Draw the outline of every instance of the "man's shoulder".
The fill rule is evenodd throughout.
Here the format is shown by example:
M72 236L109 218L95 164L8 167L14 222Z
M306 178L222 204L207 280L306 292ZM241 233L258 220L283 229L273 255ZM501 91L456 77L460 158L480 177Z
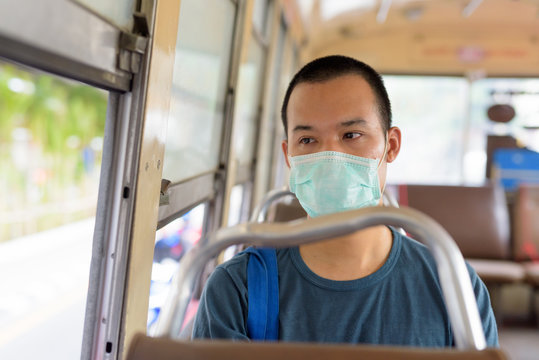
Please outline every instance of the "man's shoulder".
M398 233L394 236L399 236L401 244L400 257L400 264L407 266L419 267L423 268L426 267L432 269L436 269L436 263L434 258L427 246L412 238L402 234Z
M430 257L432 257L429 250L427 246L412 238L406 235L400 234L402 233L395 232L395 236L399 237L402 244L402 250L410 254L410 255L423 256L427 255Z
M436 268L436 262L431 252L427 246L412 238L401 234L397 235L401 237L402 249L401 251L406 261L409 260L421 261L421 262L426 264L430 267ZM465 262L466 266L474 286L476 282L479 278L477 274L471 265L466 261Z
M247 268L248 263L251 255L252 249L250 250L245 250L235 255L235 256L221 264L216 267L216 271L223 271L234 277L235 276L239 276L242 278L246 278ZM278 262L280 264L288 249L277 249L276 252Z
M246 293L247 283L247 265L249 257L249 254L243 253L239 253L232 258L218 265L211 273L205 286L205 290L210 292L216 296L224 296L223 294L232 289L236 289L241 293Z
M230 259L217 266L214 272L223 272L228 274L233 277L239 276L243 278L246 276L246 271L249 258L249 254L245 252L241 252L233 256L231 259Z
M235 255L230 259L219 265L218 268L229 269L243 266L243 265L247 264L249 258L249 254L247 252L243 251Z

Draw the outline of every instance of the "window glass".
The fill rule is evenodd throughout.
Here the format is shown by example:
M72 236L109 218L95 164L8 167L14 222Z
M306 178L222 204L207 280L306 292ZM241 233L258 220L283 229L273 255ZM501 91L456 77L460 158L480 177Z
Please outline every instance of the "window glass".
M264 63L265 49L253 37L249 43L248 60L241 65L239 75L238 88L238 92L236 96L236 105L234 131L234 141L235 153L240 165L246 165L251 163L253 159L255 151L255 143L257 139L257 134L256 132L260 116L260 103Z
M107 103L107 93L87 86L0 62L0 232L0 284L0 359L72 359L80 357L98 189ZM62 344L51 348L50 344L58 344L60 338Z
M376 7L377 0L348 1L322 0L320 3L320 10L321 17L323 21L327 21L333 18L348 12L359 11L368 11ZM306 2L306 0L300 0L300 4ZM308 7L307 4L303 5L304 8Z
M392 103L393 119L393 125L401 128L402 134L402 146L397 160L388 166L388 183L397 183L458 184L463 181L462 162L468 112L468 81L463 78L411 76L383 76Z
M465 169L469 177L484 178L486 171L486 144L488 135L506 135L514 137L521 146L525 146L539 152L539 79L512 79L508 78L502 79L488 78L479 80L473 83L471 89L471 108L470 141L467 156L469 160ZM508 123L496 123L489 120L487 114L488 108L495 104L511 104L515 110L515 117Z
M107 0L75 0L112 22L121 27L129 28L132 23L135 0L117 0L113 1Z
M172 94L164 162L163 177L175 183L214 170L218 167L227 83L236 7L231 1L213 0L182 0L181 4L173 79Z
M294 66L296 59L294 58L293 43L291 37L287 35L287 31L284 18L283 16L281 19L281 28L280 32L284 35L284 45L282 57L282 65L281 74L279 80L279 100L278 109L280 108L290 81L297 70ZM272 188L280 188L288 185L289 171L280 144L286 137L279 110L277 110L276 115L278 119L277 122L279 123L276 128L274 151L274 175Z
M147 327L149 331L155 325L159 314L168 294L171 284L172 278L177 271L179 266L179 262L186 253L201 239L205 214L206 204L201 204L196 207L181 217L171 222L156 232L153 264L152 269ZM195 314L189 313L189 308L186 318L189 318Z
M242 212L242 207L245 189L243 184L238 184L233 187L231 191L229 207L230 207L227 225L232 226L236 225L240 223Z
M279 137L274 137L277 132L276 127L282 127L280 116L281 99L280 94L282 71L284 49L286 30L282 22L279 27L275 54L271 64L272 68L271 72L272 76L269 100L267 106L269 106L269 124L265 129L261 129L265 138L260 138L259 147L266 146L267 148L261 153L263 157L257 160L263 165L259 174L256 175L261 177L261 179L257 179L261 185L263 193L258 195L261 196L268 191L271 183L271 171L273 167L273 159L275 152L275 148L281 149L280 143L283 139Z
M231 190L227 226L233 226L238 224L244 219L242 219L244 211L245 198L246 188L244 184L239 184L234 186ZM236 245L228 247L223 254L223 261L226 261L232 258L238 251L240 247Z
M268 18L270 13L269 10L269 0L255 0L254 3L253 13L252 17L253 25L262 36L265 36L267 28L266 24L268 23Z

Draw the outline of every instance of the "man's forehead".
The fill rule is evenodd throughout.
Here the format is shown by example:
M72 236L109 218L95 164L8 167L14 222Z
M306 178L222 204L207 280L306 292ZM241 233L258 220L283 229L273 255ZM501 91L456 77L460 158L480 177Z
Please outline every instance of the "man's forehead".
M296 85L291 94L289 99L288 110L292 107L310 107L319 105L323 105L329 102L342 101L345 99L353 99L363 104L375 105L377 103L375 94L369 83L363 77L355 75L346 75L337 77L329 80L316 82L302 82Z
M369 84L360 75L352 75L340 76L333 79L321 82L303 82L297 85L293 91L287 109L287 116L290 130L294 130L298 126L303 129L305 125L311 125L330 118L332 122L342 126L359 125L367 125L374 120L379 121L376 98Z
M370 123L366 120L361 118L353 118L355 119L345 120L335 123L335 127L342 128L348 128L353 126L356 127L368 127ZM317 122L313 123L308 123L310 124L302 123L294 124L292 128L292 132L315 130L317 129Z

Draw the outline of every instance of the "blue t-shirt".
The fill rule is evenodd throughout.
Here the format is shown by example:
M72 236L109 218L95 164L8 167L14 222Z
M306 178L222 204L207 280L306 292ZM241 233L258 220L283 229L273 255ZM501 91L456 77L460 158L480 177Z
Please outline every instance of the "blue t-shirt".
M354 343L440 347L454 346L454 342L433 257L425 246L392 230L393 244L387 260L379 270L363 278L349 281L336 281L323 278L312 272L303 261L297 247L277 250L277 259L279 282L279 341ZM217 267L208 280L202 295L193 330L193 338L202 338L248 340L246 325L248 305L248 295L246 274L249 254L241 254ZM488 346L498 346L497 328L486 287L472 268L468 267Z

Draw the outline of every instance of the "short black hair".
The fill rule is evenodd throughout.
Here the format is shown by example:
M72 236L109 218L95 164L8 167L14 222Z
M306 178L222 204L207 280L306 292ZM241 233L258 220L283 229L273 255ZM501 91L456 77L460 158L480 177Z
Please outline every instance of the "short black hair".
M339 55L332 55L313 60L307 64L294 76L289 85L282 104L281 115L286 137L288 129L287 107L293 90L299 83L315 83L328 81L344 75L356 74L362 77L370 86L376 98L378 111L381 121L382 129L386 132L391 126L392 121L391 106L389 98L381 76L373 68L366 64L350 57Z

